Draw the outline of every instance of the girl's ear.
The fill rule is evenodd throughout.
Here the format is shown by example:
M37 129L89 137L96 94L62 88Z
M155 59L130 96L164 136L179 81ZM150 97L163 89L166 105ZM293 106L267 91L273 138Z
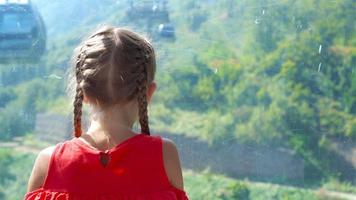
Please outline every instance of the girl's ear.
M150 102L153 95L157 87L157 84L154 82L153 82L149 84L147 88L147 101Z
M84 92L83 97L83 103L84 103L88 104L89 102Z

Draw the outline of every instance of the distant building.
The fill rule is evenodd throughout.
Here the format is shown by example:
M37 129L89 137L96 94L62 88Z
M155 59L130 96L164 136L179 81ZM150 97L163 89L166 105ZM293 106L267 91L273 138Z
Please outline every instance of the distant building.
M67 116L58 114L50 113L38 113L36 117L35 132L35 136L37 140L41 141L45 141L54 143L66 140L72 138L72 134L73 130L72 126L72 116L70 115ZM83 128L87 127L88 123L84 116L82 120L83 126Z
M242 178L248 178L252 180L272 180L276 182L304 180L304 176L305 164L303 158L299 156L293 151L288 149L284 149L265 146L253 146L236 143L227 143L219 147L209 147L208 143L201 141L196 138L189 138L182 135L164 134L163 136L173 140L177 144L183 167L199 171L208 168L215 173L221 173L231 177Z
M51 142L58 142L70 138L71 134L71 128L70 117L57 114L47 113L38 113L36 117L35 132L35 136L37 140Z

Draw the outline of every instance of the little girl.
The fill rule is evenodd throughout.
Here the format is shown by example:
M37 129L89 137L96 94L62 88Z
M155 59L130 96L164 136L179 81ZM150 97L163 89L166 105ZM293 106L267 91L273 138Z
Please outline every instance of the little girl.
M179 157L175 144L170 140L157 135L150 135L147 111L147 106L156 88L154 80L156 65L154 49L148 40L137 34L125 29L110 27L105 27L94 33L78 47L78 52L75 58L75 75L76 93L74 103L74 138L70 140L45 149L39 153L29 180L28 192L25 196L25 200L147 200L189 200L184 190L183 181ZM82 134L81 123L82 103L87 103L91 108L91 123L87 132ZM138 120L141 127L141 133L136 133L132 130L133 124Z

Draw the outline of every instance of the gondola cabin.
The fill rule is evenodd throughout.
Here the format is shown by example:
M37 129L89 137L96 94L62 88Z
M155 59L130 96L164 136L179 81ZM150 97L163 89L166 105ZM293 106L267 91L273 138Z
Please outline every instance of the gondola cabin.
M165 0L130 0L129 3L129 8L127 11L127 16L128 16L130 20L145 19L155 20L159 20L164 22L169 21L169 14L167 10L167 1Z
M26 59L24 60L38 61L45 51L46 45L46 30L41 16L33 4L28 0L0 0L0 63L4 62L21 60Z

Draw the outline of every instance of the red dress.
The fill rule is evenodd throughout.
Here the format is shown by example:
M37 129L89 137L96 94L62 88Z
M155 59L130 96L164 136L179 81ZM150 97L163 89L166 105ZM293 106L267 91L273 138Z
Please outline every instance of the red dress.
M170 184L164 168L162 149L162 138L158 135L149 136L144 134L138 134L124 141L112 149L105 153L97 150L88 145L80 139L76 138L57 145L52 155L47 176L43 187L34 191L30 192L25 195L25 200L189 200L185 191L179 189ZM104 157L107 162L100 161Z

